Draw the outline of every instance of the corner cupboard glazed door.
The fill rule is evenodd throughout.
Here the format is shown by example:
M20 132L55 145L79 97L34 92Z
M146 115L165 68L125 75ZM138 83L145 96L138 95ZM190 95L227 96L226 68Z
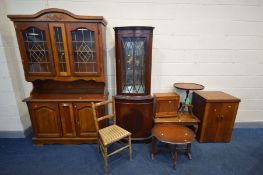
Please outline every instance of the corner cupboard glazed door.
M76 76L99 76L100 74L100 67L99 69L100 62L99 43L98 29L97 24L78 23L75 23L71 24L66 24L66 27L68 39L68 43L71 61L71 65L72 73Z
M54 68L52 52L50 41L49 31L47 23L31 22L33 23L17 23L15 27L16 27L16 30L22 59L25 71L26 76L54 76L55 73Z

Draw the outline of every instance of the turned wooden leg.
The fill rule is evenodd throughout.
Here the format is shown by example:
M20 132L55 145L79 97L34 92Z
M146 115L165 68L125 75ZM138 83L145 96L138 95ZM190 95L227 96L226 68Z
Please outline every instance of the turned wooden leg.
M155 155L157 151L156 144L157 140L153 135L152 139L151 150L151 159L153 160Z
M129 152L130 160L132 160L132 151L131 140L131 136L129 136Z
M104 154L103 152L104 156L103 154L104 158L104 174L107 175L108 173L108 159L107 146L104 146L103 150Z
M188 143L187 146L187 155L190 160L192 159L191 150L191 143Z
M100 143L99 136L97 136L97 140L98 152L101 153Z

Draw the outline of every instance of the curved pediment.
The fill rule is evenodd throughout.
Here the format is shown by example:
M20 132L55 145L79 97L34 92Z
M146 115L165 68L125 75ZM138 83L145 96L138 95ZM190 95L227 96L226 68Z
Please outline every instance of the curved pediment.
M52 8L48 8L50 9L45 9L38 12L32 15L8 15L8 19L9 18L13 21L33 21L52 22L56 21L69 22L79 21L88 22L101 23L105 25L107 24L107 22L104 18L103 16L86 16L76 15L66 10L62 9Z

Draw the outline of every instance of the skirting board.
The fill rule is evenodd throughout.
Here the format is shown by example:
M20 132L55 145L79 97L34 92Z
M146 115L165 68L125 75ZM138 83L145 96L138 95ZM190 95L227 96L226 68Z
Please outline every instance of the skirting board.
M30 134L32 133L32 129L33 128L29 127L24 131L0 131L0 138L24 138ZM237 122L234 124L234 128L263 128L263 121L258 121L260 122Z
M256 122L237 122L234 124L234 128L263 128L263 121L260 121Z
M32 129L33 128L29 127L23 131L0 131L0 138L24 138L28 136L28 135L32 133Z

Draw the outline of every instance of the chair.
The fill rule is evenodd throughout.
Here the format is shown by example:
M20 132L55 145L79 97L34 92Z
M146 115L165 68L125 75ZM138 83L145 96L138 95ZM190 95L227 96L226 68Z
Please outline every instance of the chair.
M131 137L131 133L124 129L116 125L115 103L114 97L113 96L112 100L109 100L97 103L96 104L92 103L92 107L93 115L95 123L97 134L98 151L100 152L101 151L103 155L104 159L104 170L105 174L108 174L108 157L113 155L127 148L129 148L129 152L130 160L132 160L132 154ZM119 141L124 138L128 138L128 143L114 151L110 153L108 153L108 146L114 143ZM101 107L105 107L105 109L107 105L112 104L112 115L99 116L97 115L98 113L96 109L100 108ZM107 120L109 119L113 119L113 124L103 128L100 128L99 122L104 121L102 120Z

